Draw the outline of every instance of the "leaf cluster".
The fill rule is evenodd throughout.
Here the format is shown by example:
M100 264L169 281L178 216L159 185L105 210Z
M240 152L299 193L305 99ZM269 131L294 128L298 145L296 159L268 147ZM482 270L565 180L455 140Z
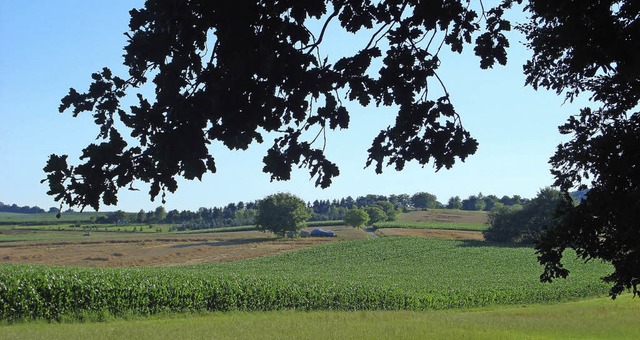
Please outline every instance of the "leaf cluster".
M72 88L62 100L60 111L72 110L74 116L90 111L100 130L98 138L104 141L84 148L81 166L68 166L65 156L52 155L46 168L49 193L63 204L99 209L99 204L116 205L118 190L138 180L151 184L150 198L177 190L176 176L199 180L205 173L217 171L210 145L218 143L232 150L245 150L253 143L264 143L265 134L275 135L272 145L263 159L265 172L274 180L288 180L294 166L307 168L318 187L327 188L340 169L324 155L327 129L347 129L350 122L350 113L341 98L367 105L398 107L396 125L380 132L369 150L367 166L374 164L379 174L383 165L393 165L400 171L409 160L424 165L432 161L436 169L450 168L458 157L463 160L477 150L477 142L463 127L437 72L441 62L438 54L444 45L458 53L479 34L475 50L483 68L505 63L508 43L503 33L511 28L502 13L515 1L506 0L486 12L482 0L478 1L481 11L474 8L469 0L423 1L416 0L371 2L362 0L260 1L241 0L229 2L180 0L171 2L146 2L143 8L132 10L124 61L129 76L115 77L107 67L92 75L93 82L84 94ZM328 29L332 24L351 34L365 35L368 42L352 55L335 56L333 64L321 56ZM429 84L435 81L446 93L435 100L429 98ZM120 122L135 141L134 146L124 141ZM136 103L127 108L122 107L125 99L134 99ZM316 23L322 24L319 32L310 28ZM143 95L145 88L152 89L153 96Z
M557 277L566 277L568 272L562 265L562 254L565 248L574 248L583 259L601 259L613 263L615 270L605 280L612 283L611 295L614 297L625 289L632 289L636 294L640 276L640 229L638 225L638 203L640 199L639 155L640 135L640 113L637 109L640 98L640 28L638 21L640 5L637 1L623 0L548 1L542 0L530 0L527 5L532 20L518 28L525 34L533 56L524 68L528 84L536 88L551 89L571 100L586 92L597 107L585 107L559 128L560 133L571 136L570 141L559 145L555 154L550 161L556 185L567 191L574 189L583 190L589 188L586 200L574 207L567 200L565 216L557 227L548 230L537 247L541 263L546 267L541 279L549 281Z

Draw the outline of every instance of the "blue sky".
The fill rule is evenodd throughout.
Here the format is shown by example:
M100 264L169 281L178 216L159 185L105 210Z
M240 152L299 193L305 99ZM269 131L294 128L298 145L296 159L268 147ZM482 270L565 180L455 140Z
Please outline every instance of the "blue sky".
M294 171L291 181L270 183L269 176L263 173L261 160L272 141L268 137L263 145L255 144L247 151L229 151L217 145L212 148L219 172L204 177L202 181L181 181L177 193L168 195L165 206L169 209L194 209L224 205L230 202L255 200L276 192L291 192L306 200L329 199L370 194L398 194L425 191L435 194L442 203L452 196L466 197L480 192L484 194L534 196L539 189L552 183L547 161L563 138L557 131L558 126L579 109L579 103L566 103L553 93L524 87L522 65L529 54L519 43L521 37L513 35L508 66L482 71L470 48L462 55L444 54L440 73L465 126L480 143L479 151L464 163L458 162L453 169L435 172L433 167L410 164L400 173L388 167L383 175L376 175L373 167L365 169L366 151L379 131L394 122L395 114L390 108L363 107L348 103L352 116L349 130L328 132L326 155L340 167L341 174L328 189L317 189L305 169ZM74 119L70 113L59 114L57 110L60 100L71 86L83 92L90 83L90 74L107 65L116 73L124 74L121 57L131 7L141 6L142 1L117 0L103 1L70 0L58 1L31 0L27 1L0 1L0 173L0 203L47 207L58 206L46 193L47 187L39 182L45 176L42 170L49 154L69 154L72 163L79 157L81 149L93 141L99 131L88 114ZM139 192L121 191L119 206L101 207L106 211L120 209L129 211L150 210L161 204L158 200L151 202L145 184L138 184ZM331 35L323 52L344 51L366 45L366 41L343 35Z

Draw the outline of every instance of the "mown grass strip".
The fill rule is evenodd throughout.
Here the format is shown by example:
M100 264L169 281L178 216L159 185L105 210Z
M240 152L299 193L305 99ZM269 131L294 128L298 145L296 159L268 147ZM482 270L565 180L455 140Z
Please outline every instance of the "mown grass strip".
M30 323L0 327L0 338L13 339L120 339L124 338L181 339L209 338L224 339L252 338L267 339L354 339L443 339L466 338L483 339L516 338L539 339L582 339L591 338L636 339L640 337L640 325L637 321L637 316L640 312L640 303L627 294L614 301L607 299L593 299L577 302L520 307L501 307L482 310L471 310L439 312L386 311L346 312L325 311L311 312L284 311L243 313L239 312L154 318L137 318L97 323Z
M250 231L257 230L257 228L253 225L248 225L246 226L223 227L217 228L205 229L191 230L176 232L176 234L197 234L208 233L227 232L231 232Z
M307 222L307 226L310 227L330 226L344 226L345 222L342 220L329 220L327 221L313 221Z

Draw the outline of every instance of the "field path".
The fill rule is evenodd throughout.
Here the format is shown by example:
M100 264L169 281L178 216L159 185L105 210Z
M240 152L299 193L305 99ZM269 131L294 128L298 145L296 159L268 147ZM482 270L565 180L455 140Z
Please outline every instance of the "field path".
M379 234L378 236L373 230L374 229L369 228L366 228L365 230L369 236L369 238L379 238Z

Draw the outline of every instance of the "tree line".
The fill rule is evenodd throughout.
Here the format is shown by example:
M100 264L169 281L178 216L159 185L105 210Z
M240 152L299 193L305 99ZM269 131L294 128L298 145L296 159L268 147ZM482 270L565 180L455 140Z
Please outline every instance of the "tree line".
M462 210L489 211L497 204L508 206L520 205L524 204L529 200L518 195L499 197L495 195L485 196L481 193L462 199L458 196L451 197L446 205L437 200L437 196L427 192L419 192L412 195L406 194L396 194L388 195L370 194L354 198L350 196L331 200L318 199L304 203L310 214L307 221L321 221L344 220L348 211L355 209L367 210L371 223L388 220L393 215L403 211L433 209L458 209ZM208 208L202 207L195 211L174 209L167 211L165 207L161 206L149 211L141 210L136 213L119 210L97 218L95 223L114 223L175 224L175 230L194 230L236 226L253 224L258 213L259 201L229 203L224 206Z
M0 212L19 213L26 214L45 213L45 210L37 206L29 207L31 206L19 206L15 204L9 205L3 204L5 203L0 202Z

